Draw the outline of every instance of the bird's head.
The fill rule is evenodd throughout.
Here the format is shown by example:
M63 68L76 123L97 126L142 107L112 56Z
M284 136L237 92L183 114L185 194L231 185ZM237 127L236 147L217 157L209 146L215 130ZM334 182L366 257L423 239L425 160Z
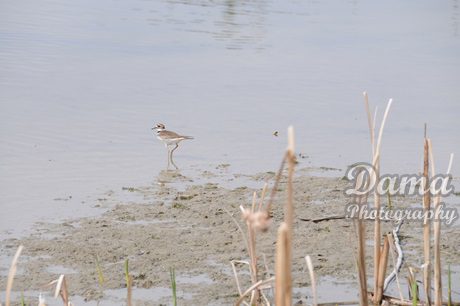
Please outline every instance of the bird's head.
M153 126L152 130L157 129L158 131L165 130L165 126L163 124L159 123L154 127Z

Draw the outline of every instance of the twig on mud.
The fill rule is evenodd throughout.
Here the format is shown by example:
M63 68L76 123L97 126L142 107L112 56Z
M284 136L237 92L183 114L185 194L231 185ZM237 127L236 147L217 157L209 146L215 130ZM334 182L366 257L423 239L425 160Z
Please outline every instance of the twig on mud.
M393 229L393 234L394 242L398 255L398 257L396 263L394 263L394 270L389 274L385 280L384 285L384 292L386 291L388 287L395 278L397 278L397 274L399 271L402 265L403 261L403 253L400 244L398 235L402 224L404 223L404 219L400 219L402 220L400 221L395 229ZM402 295L401 290L399 284L399 280L397 279L399 291L400 291L401 298L402 300ZM392 247L392 245L390 242L390 246ZM393 256L393 251L392 254Z
M336 220L343 219L347 219L347 217L345 216L329 216L331 217L326 217L315 219L302 218L298 218L299 220L304 221L310 221L316 223L322 222L325 221Z

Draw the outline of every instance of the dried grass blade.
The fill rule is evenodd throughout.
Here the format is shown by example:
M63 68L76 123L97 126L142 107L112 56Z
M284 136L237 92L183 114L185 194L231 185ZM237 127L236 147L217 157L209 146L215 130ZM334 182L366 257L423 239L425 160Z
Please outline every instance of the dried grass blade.
M16 272L17 264L18 259L23 249L23 245L20 245L17 250L10 267L7 283L6 292L6 298L5 305L8 306L10 305L10 296L14 278L15 272Z
M375 116L374 117L374 125L373 122L371 120L370 109L368 100L368 96L367 92L363 92L365 105L366 109L367 116L369 127L371 141L372 147L372 152L374 157L375 153L374 138Z
M316 306L317 304L316 286L315 281L314 272L312 262L310 256L307 255L305 258L306 260L312 285L313 295L314 299L314 303L312 303Z
M62 283L64 278L64 275L60 275L60 276L57 281L54 297L56 299L57 299L61 290Z
M62 284L61 297L64 303L64 305L68 306L70 304L68 298L69 296L67 288L66 279L64 275L61 276L63 276L62 280Z
M232 268L234 275L237 286L238 291L240 296L242 296L242 292L241 288L237 274L236 268L235 265L235 261L232 260L230 263L231 263Z
M276 279L273 277L271 278L266 280L262 280L258 282L245 291L243 294L236 303L235 305L238 306L242 303L244 298L250 293L254 290L258 288L260 286L270 282L272 282Z
M230 212L224 207L223 209L224 209L234 222L237 226L242 236L245 243L246 247L249 253L249 244L243 231L240 225L239 224ZM244 207L243 209L241 205L240 208L244 213Z
M378 141L377 140L377 145L376 154L380 154L380 149L383 132L386 120L390 109L393 102L393 99L390 99L387 105L386 111L385 111L383 119L380 127Z

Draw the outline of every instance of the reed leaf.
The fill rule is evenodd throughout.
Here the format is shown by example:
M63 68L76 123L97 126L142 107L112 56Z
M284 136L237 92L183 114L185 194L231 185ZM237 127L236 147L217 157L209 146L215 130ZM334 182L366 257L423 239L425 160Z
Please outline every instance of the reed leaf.
M99 259L97 255L96 257L96 262L98 273L100 285L103 286L104 284L104 280L102 275Z
M176 306L177 306L177 297L176 286L175 273L175 269L171 267L170 272L171 286L173 298L173 305Z

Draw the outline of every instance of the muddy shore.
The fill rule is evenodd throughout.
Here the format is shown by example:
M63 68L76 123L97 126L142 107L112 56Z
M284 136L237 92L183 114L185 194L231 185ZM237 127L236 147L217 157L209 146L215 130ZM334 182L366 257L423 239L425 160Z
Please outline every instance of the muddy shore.
M70 293L89 301L101 301L101 305L122 304L126 285L124 271L125 260L129 258L129 269L134 276L134 299L137 305L171 305L169 269L174 268L176 272L179 305L231 305L235 303L238 293L230 264L230 260L248 260L248 254L238 228L226 212L227 209L242 225L239 205L249 207L254 191L259 195L264 182L273 183L274 173L269 172L248 177L253 181L260 182L260 190L243 186L233 189L227 189L216 184L192 185L180 191L166 183L162 186L136 187L123 191L135 193L143 202L118 203L116 193L108 191L97 205L106 211L98 217L69 219L59 224L39 224L40 233L23 239L9 239L3 242L2 258L12 257L18 245L22 244L25 248L19 263L19 272L15 279L13 291L26 291L26 300L37 301L37 297L28 296L27 291L38 291L42 285L65 272ZM295 214L293 251L294 302L306 304L311 299L311 290L307 288L308 277L304 256L311 255L317 278L328 276L355 280L353 223L348 220L334 220L315 223L304 219L314 219L335 215L343 215L345 206L352 200L344 196L343 190L349 184L339 177L312 176L312 169L304 169L296 172L294 185ZM283 219L286 184L282 179L273 207L271 228L265 233L258 234L257 250L266 255L271 276L274 268L277 230ZM402 270L407 271L407 266L420 267L422 262L423 246L422 226L415 222L405 222L400 232L402 246L405 251L405 262ZM443 233L441 254L446 263L458 265L460 257L458 224ZM367 223L368 248L367 253L368 275L372 275L372 223ZM394 198L391 203L395 207L405 207L422 202L418 199ZM246 267L241 264L238 268L242 287L246 289L251 282ZM101 288L95 258L99 258L104 283ZM391 222L382 222L382 234L391 230L395 225ZM1 271L1 285L6 284L6 271ZM171 179L187 181L184 177L172 175ZM208 176L214 175L208 172L201 175Z

